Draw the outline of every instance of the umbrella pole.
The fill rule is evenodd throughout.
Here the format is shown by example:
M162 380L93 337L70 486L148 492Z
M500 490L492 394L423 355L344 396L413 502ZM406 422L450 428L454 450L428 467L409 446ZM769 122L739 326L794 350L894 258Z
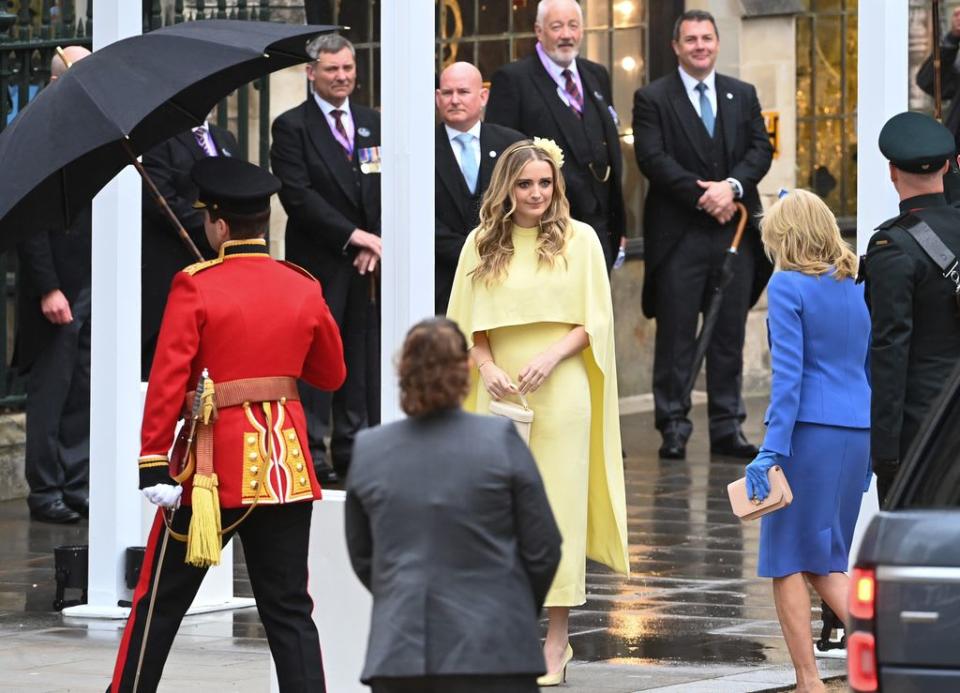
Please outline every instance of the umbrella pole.
M197 260L203 262L204 258L197 247L171 209L130 146L129 139L124 137L123 145L137 171L145 183L152 197L163 213L173 226L180 239Z
M738 225L730 246L726 252L724 258L720 282L705 314L701 330L696 342L694 356L689 377L684 393L684 401L691 396L708 347L717 318L724 291L730 258L737 255L749 216L748 209L740 202L735 203L739 213Z

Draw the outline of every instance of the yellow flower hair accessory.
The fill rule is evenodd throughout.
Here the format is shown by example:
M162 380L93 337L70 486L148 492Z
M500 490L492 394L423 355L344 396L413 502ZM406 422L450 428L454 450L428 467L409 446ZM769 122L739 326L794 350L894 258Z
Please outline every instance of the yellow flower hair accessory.
M564 165L564 157L562 149L558 146L554 140L547 138L534 137L533 142L534 146L545 152L554 162L559 170Z

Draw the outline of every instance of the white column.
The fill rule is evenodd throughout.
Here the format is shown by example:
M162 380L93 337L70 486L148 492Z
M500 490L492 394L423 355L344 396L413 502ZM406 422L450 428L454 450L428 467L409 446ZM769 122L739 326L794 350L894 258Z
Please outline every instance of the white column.
M857 253L863 255L876 226L898 213L898 196L889 179L888 163L878 149L878 136L884 124L891 116L908 109L908 3L898 0L876 0L870 3L870 12L858 12L858 73L857 232ZM850 551L850 564L854 564L862 536L871 519L879 511L875 478L870 489L864 496Z
M382 230L384 254L381 294L381 392L382 422L388 422L400 418L394 360L409 326L434 313L434 119L432 115L435 66L435 5L433 0L384 0L381 5L381 25L384 29L381 46L382 160Z
M858 253L863 254L877 224L898 213L898 197L889 179L888 165L877 146L879 132L888 118L908 109L908 4L902 0L874 0L870 5L870 11L858 12L858 133L857 171L858 181L857 204L857 239Z
M125 547L141 544L140 516L141 500L136 490L140 397L139 366L140 344L140 244L141 190L138 175L128 167L101 191L93 202L90 482L88 605L68 610L70 616L96 615L121 617L125 611L117 607L118 600L131 598L123 577L123 552ZM140 4L116 0L95 0L95 17L93 43L94 51L125 37L141 34L142 17Z

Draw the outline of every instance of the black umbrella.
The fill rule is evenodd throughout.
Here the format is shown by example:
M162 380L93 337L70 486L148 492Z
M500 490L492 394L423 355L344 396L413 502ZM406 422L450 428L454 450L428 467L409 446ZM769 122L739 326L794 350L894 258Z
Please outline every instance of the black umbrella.
M304 49L309 38L336 27L233 20L204 20L174 25L113 43L72 66L62 77L43 90L0 136L0 250L11 247L19 237L38 227L67 227L99 190L136 157L173 135L200 124L216 103L236 88L274 71L310 60Z
M715 287L696 342L694 357L689 379L685 391L685 400L690 397L692 392L718 319L724 291L731 281L734 271L733 265L748 219L748 211L741 202L736 203L739 214L739 219L736 231L730 246L725 253L718 282Z

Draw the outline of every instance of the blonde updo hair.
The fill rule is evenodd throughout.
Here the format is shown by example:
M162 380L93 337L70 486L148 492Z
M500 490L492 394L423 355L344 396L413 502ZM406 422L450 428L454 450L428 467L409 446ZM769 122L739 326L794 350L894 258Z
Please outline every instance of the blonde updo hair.
M763 216L761 222L761 237L767 257L781 270L793 270L810 275L819 276L832 272L836 280L855 277L857 273L858 258L842 239L835 217L826 204L815 194L806 190L796 189L777 201Z
M488 188L484 195L479 213L480 222L476 236L476 245L479 261L472 273L473 280L489 285L503 279L514 251L511 232L516 205L514 188L525 166L532 161L548 162L553 178L553 193L551 201L540 220L537 247L538 263L552 266L563 253L570 223L569 204L565 194L565 182L557 162L548 151L531 140L523 140L511 146L501 154L494 168Z

